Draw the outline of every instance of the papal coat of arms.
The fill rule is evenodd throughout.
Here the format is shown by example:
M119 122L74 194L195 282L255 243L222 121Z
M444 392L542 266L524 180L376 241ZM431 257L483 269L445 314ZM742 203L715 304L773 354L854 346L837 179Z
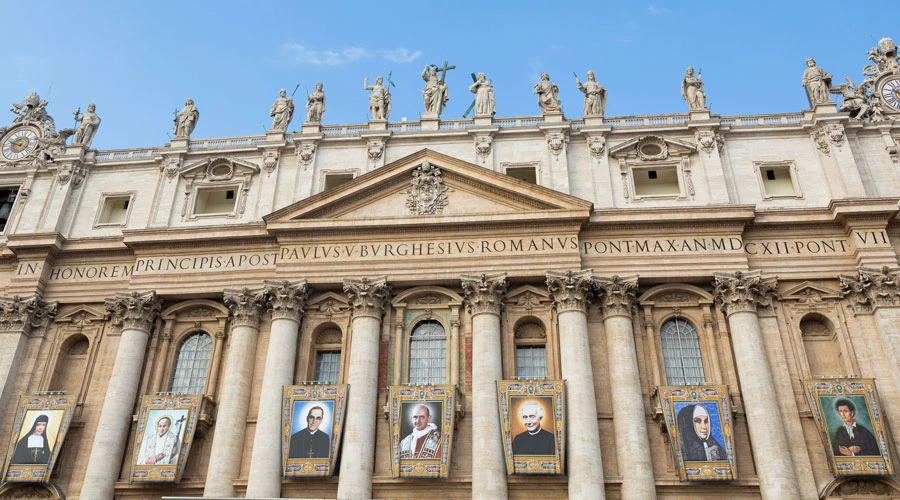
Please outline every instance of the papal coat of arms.
M407 205L412 215L433 215L440 214L449 201L447 193L451 190L443 182L440 169L426 161L413 171L413 179L407 191L408 196Z

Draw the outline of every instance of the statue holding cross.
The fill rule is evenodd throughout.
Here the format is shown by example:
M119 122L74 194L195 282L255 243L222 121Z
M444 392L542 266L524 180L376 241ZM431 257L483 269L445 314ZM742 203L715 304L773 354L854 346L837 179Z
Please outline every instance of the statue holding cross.
M449 99L449 94L447 85L445 81L447 71L456 68L455 66L449 66L446 60L443 67L439 68L435 65L426 65L421 75L422 79L426 82L423 91L423 96L425 111L422 118L439 118L441 113ZM438 70L442 72L440 79L437 74Z

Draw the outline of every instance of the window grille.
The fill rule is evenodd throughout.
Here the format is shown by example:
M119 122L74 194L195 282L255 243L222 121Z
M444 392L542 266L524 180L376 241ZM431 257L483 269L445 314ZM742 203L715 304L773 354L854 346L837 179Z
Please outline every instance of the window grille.
M447 339L444 327L437 320L426 320L418 323L414 328L411 335L409 355L409 383L419 385L437 385L446 384L446 361Z
M543 346L518 346L516 349L516 374L518 379L525 379L538 380L547 378L546 348Z
M315 381L321 384L335 384L339 382L340 355L340 351L319 351L316 356Z
M178 351L172 384L171 392L178 394L202 394L205 389L207 374L212 351L212 339L206 332L196 332L183 341Z
M698 385L706 382L698 334L696 329L688 322L683 319L675 318L667 321L663 324L660 333L667 381L668 385Z

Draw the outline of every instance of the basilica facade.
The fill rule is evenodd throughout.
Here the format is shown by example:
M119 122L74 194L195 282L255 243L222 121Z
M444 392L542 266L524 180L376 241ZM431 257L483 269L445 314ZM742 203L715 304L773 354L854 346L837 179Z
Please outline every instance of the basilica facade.
M862 85L836 85L812 60L803 76L810 108L777 115L720 116L707 109L701 80L689 69L681 86L688 113L605 118L606 90L589 74L583 118L564 117L549 76L536 85L540 116L494 117L492 84L479 75L473 119L441 119L447 88L436 67L423 72L425 113L419 122L391 122L389 88L368 85L372 121L355 125L323 125L324 96L313 92L301 132L288 133L295 105L283 92L272 107L273 127L265 135L204 139L191 137L200 117L191 99L175 118L175 138L168 144L120 150L91 149L102 124L92 105L74 128L57 131L44 101L34 94L13 108L16 118L2 129L0 168L0 442L7 444L0 498L346 498L797 499L900 498L893 470L900 448L900 222L900 67L894 46L881 40Z

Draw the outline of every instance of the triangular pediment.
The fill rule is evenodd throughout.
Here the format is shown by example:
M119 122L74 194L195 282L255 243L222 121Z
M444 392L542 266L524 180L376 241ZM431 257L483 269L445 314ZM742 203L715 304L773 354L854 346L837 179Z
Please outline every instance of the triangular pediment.
M803 302L810 300L836 299L840 299L841 295L839 291L809 281L805 281L783 291L780 295L782 300L795 300Z
M204 177L211 181L224 180L230 180L236 177L252 176L259 173L260 167L251 162L238 158L221 156L223 157L209 157L199 161L184 165L180 171L180 175L185 178L198 177Z
M665 160L673 156L677 157L687 155L698 150L697 146L693 143L678 139L668 137L652 135L646 135L633 138L610 148L609 155L613 157L635 157L644 161Z
M417 224L509 221L528 217L534 219L589 218L592 203L540 186L534 185L434 151L424 149L384 166L331 190L318 194L272 213L264 218L270 230L317 226L327 221L328 227L349 227ZM439 169L439 175L427 169L426 164ZM413 179L419 176L419 184L413 185Z
M105 321L106 317L105 311L98 310L84 305L80 305L62 314L57 316L54 320L55 323L69 323L79 325L88 325Z

